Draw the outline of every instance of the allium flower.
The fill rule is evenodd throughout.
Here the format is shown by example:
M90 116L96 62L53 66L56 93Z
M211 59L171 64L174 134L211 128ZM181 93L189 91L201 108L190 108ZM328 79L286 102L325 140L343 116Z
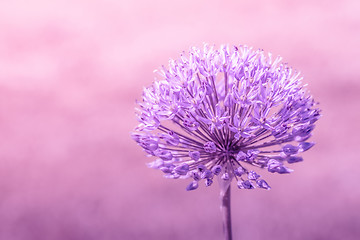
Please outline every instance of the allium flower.
M235 178L240 189L252 189L257 188L270 189L269 184L256 172L256 168L263 168L272 173L286 174L294 171L286 166L303 160L299 153L306 151L315 144L308 141L319 117L319 109L314 107L315 102L302 86L300 74L282 62L280 57L273 59L271 54L266 54L261 50L254 50L245 46L231 47L221 46L219 50L205 44L203 49L191 48L188 54L183 53L178 60L170 60L168 68L163 67L158 72L162 78L155 81L152 86L144 89L142 99L139 103L138 116L139 125L131 137L150 155L157 158L147 166L163 171L166 178L188 178L192 179L186 189L191 190L198 188L200 182L204 182L205 186L210 186L217 175L222 180L230 182Z

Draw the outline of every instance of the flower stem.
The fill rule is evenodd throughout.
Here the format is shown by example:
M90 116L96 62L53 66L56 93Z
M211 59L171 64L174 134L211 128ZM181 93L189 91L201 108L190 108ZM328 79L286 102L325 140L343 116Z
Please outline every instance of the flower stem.
M230 200L231 194L230 196L231 190L231 184L226 184L228 185L223 185L225 189L222 188L220 191L220 196L221 204L220 209L222 214L223 224L223 230L225 238L225 240L232 240L232 236L231 217L231 204Z

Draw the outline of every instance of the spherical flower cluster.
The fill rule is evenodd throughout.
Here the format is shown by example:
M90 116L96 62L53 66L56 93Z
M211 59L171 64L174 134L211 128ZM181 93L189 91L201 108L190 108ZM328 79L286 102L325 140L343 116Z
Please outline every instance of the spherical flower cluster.
M219 50L205 44L203 49L191 48L188 54L183 53L179 60L170 60L168 68L163 66L158 72L162 78L143 90L142 101L138 103L138 119L140 123L132 134L133 139L151 156L155 156L156 160L148 164L149 167L161 170L167 178L192 178L187 190L197 189L201 180L209 187L217 175L224 181L230 181L235 178L240 189L250 189L257 188L270 189L269 184L251 168L255 167L267 169L271 173L287 174L293 171L285 165L303 161L299 153L306 151L315 144L308 141L314 128L314 124L320 117L320 110L315 107L315 102L302 86L300 74L282 62L280 57L273 59L270 53L266 55L262 50L254 50L246 46L221 46Z

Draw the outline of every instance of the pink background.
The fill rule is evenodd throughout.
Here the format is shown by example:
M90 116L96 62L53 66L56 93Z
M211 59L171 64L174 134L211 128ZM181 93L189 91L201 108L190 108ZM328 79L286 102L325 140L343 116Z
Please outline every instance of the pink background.
M222 239L217 183L211 188L200 187L196 192L184 191L188 181L163 180L160 172L146 168L145 163L150 160L128 136L136 123L134 114L135 100L140 98L142 87L152 83L154 70L191 46L201 46L203 42L213 43L246 44L281 56L295 68L301 70L309 89L321 104L323 116L318 123L313 139L318 145L304 155L305 161L294 166L295 172L285 176L263 173L273 189L269 191L242 191L233 186L232 198L234 239L360 239L360 199L359 176L360 160L356 152L359 148L360 62L360 5L358 0L329 1L243 0L231 1L183 1L158 0L146 1L92 0L84 1L6 0L0 2L0 239L11 240L174 239Z

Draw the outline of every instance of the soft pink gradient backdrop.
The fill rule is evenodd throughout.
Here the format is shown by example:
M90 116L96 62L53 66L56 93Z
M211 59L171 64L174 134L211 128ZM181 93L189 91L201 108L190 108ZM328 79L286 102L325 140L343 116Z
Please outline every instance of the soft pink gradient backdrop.
M246 44L281 56L294 67L301 70L309 89L321 104L323 115L317 126L313 139L318 145L304 155L306 161L294 166L295 172L286 176L264 174L273 188L271 191L240 191L233 186L232 202L234 239L328 239L359 239L360 231L359 145L360 57L360 5L358 0L330 1L288 1L284 0L240 1L175 1L163 0L141 1L97 0L85 1L6 0L0 2L0 240L27 240L194 239L222 239L217 185L192 192L184 191L187 181L164 180L158 171L147 169L145 163L149 160L128 135L136 124L134 114L135 100L140 98L142 87L151 84L154 77L153 70L193 45L201 46L203 42L213 43Z

